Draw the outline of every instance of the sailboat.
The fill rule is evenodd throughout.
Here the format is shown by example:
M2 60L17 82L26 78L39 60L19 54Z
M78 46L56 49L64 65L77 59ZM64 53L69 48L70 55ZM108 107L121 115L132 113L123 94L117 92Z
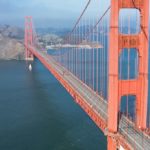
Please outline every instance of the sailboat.
M29 71L32 71L32 65L30 63L29 67Z

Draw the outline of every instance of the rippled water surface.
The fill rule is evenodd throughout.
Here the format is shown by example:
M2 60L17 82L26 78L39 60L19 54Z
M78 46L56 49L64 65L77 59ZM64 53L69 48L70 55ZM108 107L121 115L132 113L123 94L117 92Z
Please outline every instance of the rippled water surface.
M31 72L28 71L27 64L23 61L0 61L0 150L106 150L107 141L100 130L96 126L74 101L70 95L66 91L58 82L44 67L41 63L37 60L33 62L33 71Z

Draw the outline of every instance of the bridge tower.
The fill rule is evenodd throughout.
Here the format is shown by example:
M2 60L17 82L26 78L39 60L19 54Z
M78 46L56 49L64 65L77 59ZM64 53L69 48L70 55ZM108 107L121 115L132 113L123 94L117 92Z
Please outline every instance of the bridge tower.
M30 52L29 47L30 46L33 44L33 28L32 17L30 16L26 16L25 19L25 39L24 37L25 41L24 40L25 44L25 59L31 61L33 61L34 58L32 53Z
M109 132L114 133L116 133L118 129L119 122L118 113L119 115L119 110L121 99L124 96L132 95L136 97L136 121L135 123L138 128L145 129L146 127L147 113L148 91L148 43L149 37L148 33L149 15L149 0L111 0L111 10L110 33L110 38L109 61L109 76L108 99L108 128ZM122 80L124 79L119 79L119 56L121 52L124 48L130 49L134 47L137 51L138 55L138 76L134 79ZM141 29L140 33L134 34L125 34L119 33L119 28L118 30L119 22L119 11L124 8L132 9L136 9L139 10L140 14L140 19Z

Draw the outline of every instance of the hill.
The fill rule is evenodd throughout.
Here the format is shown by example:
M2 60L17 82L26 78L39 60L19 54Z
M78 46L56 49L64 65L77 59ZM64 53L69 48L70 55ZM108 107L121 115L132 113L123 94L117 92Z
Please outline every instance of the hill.
M1 24L0 29L0 59L4 60L17 59L17 60L19 59L24 60L24 47L23 40L24 34L23 30L17 27L12 27L8 25L4 25L3 27Z

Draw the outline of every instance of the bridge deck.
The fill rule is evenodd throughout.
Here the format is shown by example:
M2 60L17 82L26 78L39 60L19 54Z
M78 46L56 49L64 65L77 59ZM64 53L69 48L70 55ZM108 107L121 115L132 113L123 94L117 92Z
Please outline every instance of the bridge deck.
M68 85L72 87L78 94L96 113L99 117L103 118L104 122L107 123L107 102L103 100L103 98L99 96L94 92L87 86L83 83L76 77L71 73L67 71L67 69L62 66L55 61L52 57L44 52L43 52L32 47L30 47L30 49L35 56L39 59L41 60L41 59L45 61L44 66L45 64L50 66L66 81ZM128 120L125 116L122 116L119 126L119 134L124 137L126 142L134 148L132 149L141 150L150 150L150 138L141 131L135 129L133 123Z

